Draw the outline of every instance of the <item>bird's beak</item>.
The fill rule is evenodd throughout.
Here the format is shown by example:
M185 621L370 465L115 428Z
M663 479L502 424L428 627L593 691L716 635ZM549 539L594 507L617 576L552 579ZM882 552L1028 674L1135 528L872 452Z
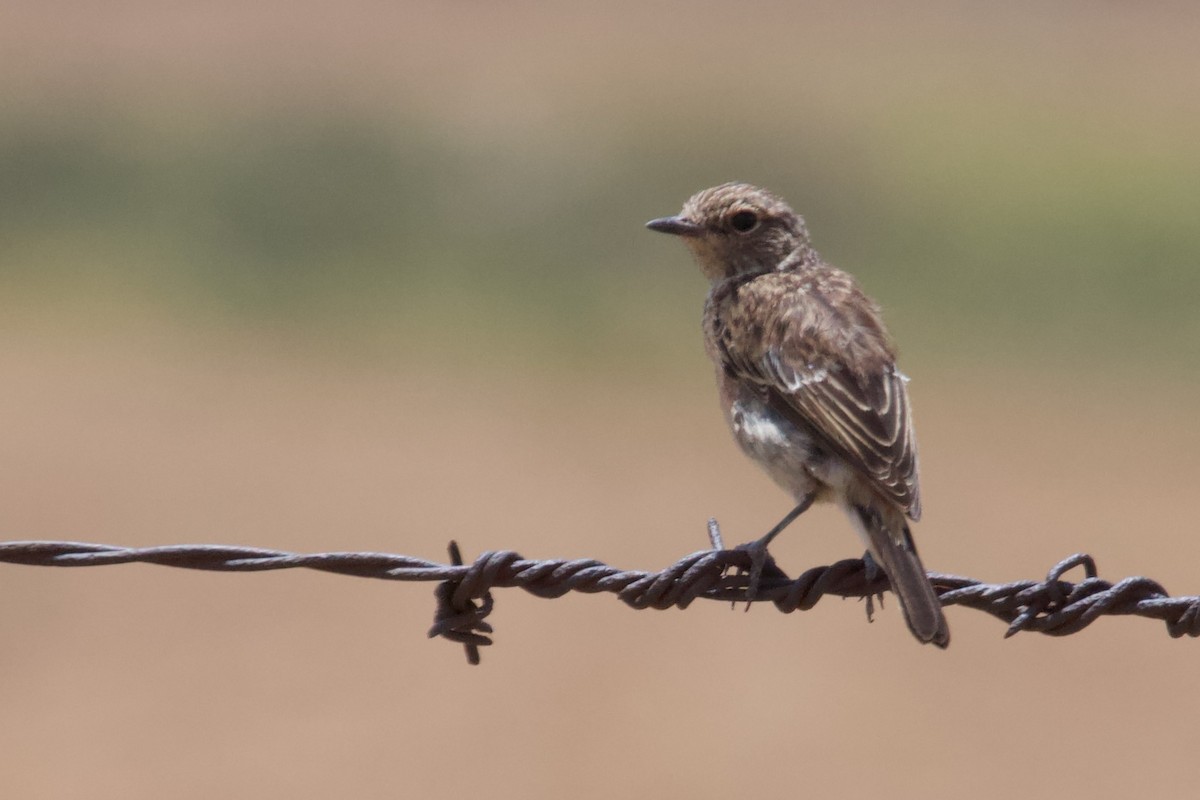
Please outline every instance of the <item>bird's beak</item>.
M680 236L693 237L701 235L705 228L681 216L671 216L652 220L646 223L646 227L651 230Z

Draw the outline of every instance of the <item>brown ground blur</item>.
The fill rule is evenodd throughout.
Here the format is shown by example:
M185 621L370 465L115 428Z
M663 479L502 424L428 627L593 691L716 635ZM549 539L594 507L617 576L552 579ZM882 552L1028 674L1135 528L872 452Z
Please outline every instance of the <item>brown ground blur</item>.
M869 626L858 603L833 601L794 616L701 603L684 613L632 612L609 597L574 597L550 603L505 590L493 618L499 642L471 669L457 647L424 638L433 607L429 588L296 572L225 576L141 566L56 570L1 567L3 797L610 797L617 791L670 797L781 793L998 798L1076 792L1090 796L1188 796L1196 712L1196 642L1170 640L1157 622L1109 619L1062 641L1027 634L1004 642L1002 625L976 612L950 610L954 644L944 654L913 643L892 606ZM374 549L441 558L447 538L458 537L468 552L509 547L534 557L588 556L635 568L655 568L703 545L705 516L716 514L732 539L758 534L788 507L785 498L735 453L718 416L704 365L664 380L557 374L409 364L338 366L334 359L303 359L234 335L190 346L113 338L8 336L0 347L6 386L0 432L6 537L73 538L132 545L212 541L300 550ZM1200 547L1189 502L1199 475L1189 393L1169 385L1151 401L1107 376L1018 378L1001 370L962 368L914 380L929 513L917 532L930 568L992 580L1036 577L1061 556L1087 549L1110 578L1146 573L1178 593L1200 592ZM793 570L858 552L845 522L822 509L784 536L776 556Z
M703 286L681 247L638 228L704 186L734 178L770 185L807 216L819 248L883 303L913 383L926 515L915 531L929 568L996 581L1036 578L1069 553L1092 552L1106 578L1149 575L1177 594L1200 594L1200 542L1196 514L1200 165L1200 15L1196 3L725 2L277 3L15 0L0 9L0 540L75 539L124 545L223 543L307 551L380 550L441 559L452 537L467 554L509 547L531 557L591 557L632 568L658 568L706 545L705 519L718 516L730 543L758 536L788 509L788 499L736 451L719 415L697 328ZM513 590L497 594L496 645L471 669L457 646L428 640L433 588L306 573L212 574L138 565L74 570L0 566L0 800L257 798L874 797L889 798L1193 798L1199 641L1172 641L1157 622L1108 618L1068 639L1017 635L980 613L950 608L953 644L946 653L916 645L891 604L868 626L860 603L831 600L795 616L699 602L686 612L634 612L607 595L542 601ZM816 509L780 539L773 552L790 572L859 554L857 539L835 511Z

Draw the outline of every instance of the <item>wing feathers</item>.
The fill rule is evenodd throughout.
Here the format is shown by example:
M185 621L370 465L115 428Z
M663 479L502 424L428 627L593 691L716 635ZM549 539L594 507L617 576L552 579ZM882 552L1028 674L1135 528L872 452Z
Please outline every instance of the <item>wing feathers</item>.
M798 418L884 495L892 500L916 520L920 515L916 447L906 386L907 378L897 370L877 308L845 274L826 266L818 274L774 273L758 276L715 301L720 354L725 371L761 387L771 403L784 413Z

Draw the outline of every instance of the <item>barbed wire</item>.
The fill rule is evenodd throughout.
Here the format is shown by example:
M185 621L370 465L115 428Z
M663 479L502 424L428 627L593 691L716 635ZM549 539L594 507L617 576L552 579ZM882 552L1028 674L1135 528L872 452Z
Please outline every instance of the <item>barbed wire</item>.
M457 543L450 542L450 564L398 554L363 552L296 553L260 548L200 544L134 548L70 541L0 541L0 563L36 566L75 567L141 563L209 571L250 572L302 568L358 577L403 581L436 581L437 609L429 635L464 644L469 662L479 664L479 647L491 644L493 630L487 619L494 608L493 589L515 587L542 598L557 598L571 592L612 593L634 609L686 608L695 600L746 601L752 557L745 548L724 549L714 520L708 528L714 548L693 553L659 571L625 570L591 559L528 559L512 551L488 551L464 566ZM981 610L1009 624L1005 637L1027 630L1060 637L1078 632L1103 615L1129 615L1161 620L1172 637L1200 636L1200 596L1171 597L1159 583L1145 577L1130 577L1115 583L1100 579L1093 558L1077 553L1054 565L1045 579L992 584L969 578L932 572L928 575L943 605ZM811 609L824 595L866 599L868 617L873 612L872 601L890 588L885 574L862 559L849 559L807 570L794 579L789 577L768 557L754 601L769 602L784 613ZM1063 575L1079 567L1085 571L1083 581L1069 582Z

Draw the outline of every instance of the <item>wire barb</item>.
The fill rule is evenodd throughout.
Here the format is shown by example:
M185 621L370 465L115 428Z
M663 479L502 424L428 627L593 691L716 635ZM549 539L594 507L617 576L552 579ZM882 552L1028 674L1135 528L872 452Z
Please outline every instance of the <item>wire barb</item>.
M129 548L83 542L0 541L0 563L40 566L73 567L144 563L198 570L244 572L302 568L352 576L388 580L437 582L435 619L429 635L464 644L470 664L479 664L479 647L490 645L493 630L487 619L495 607L491 589L516 587L542 598L557 598L570 592L611 593L634 609L687 608L694 600L745 601L752 556L744 549L713 549L692 553L660 571L623 570L595 560L530 560L512 551L485 552L465 566L456 541L449 544L449 565L398 554L364 552L294 553L267 549L216 545L181 545ZM1114 584L1099 578L1094 559L1085 554L1075 554L1053 566L1044 580L991 584L968 578L932 572L928 574L943 606L963 606L988 613L1007 623L1006 637L1025 630L1059 637L1076 633L1103 615L1129 615L1161 620L1172 637L1200 637L1200 596L1171 597L1159 583L1144 577L1129 577ZM811 609L825 595L870 599L889 589L887 575L856 558L808 569L793 580L772 562L763 572L755 602L770 602L783 613ZM1083 579L1073 584L1063 576L1082 567ZM709 526L714 546L720 544L719 528Z
M478 665L480 661L479 647L493 644L488 635L494 631L486 619L495 604L488 588L482 588L481 604L476 603L472 588L479 585L479 580L470 580L469 575L461 580L450 580L439 583L435 591L437 606L435 613L435 621L428 634L430 638L440 636L463 644L470 665ZM458 543L452 539L447 547L452 566L461 567L463 563Z

